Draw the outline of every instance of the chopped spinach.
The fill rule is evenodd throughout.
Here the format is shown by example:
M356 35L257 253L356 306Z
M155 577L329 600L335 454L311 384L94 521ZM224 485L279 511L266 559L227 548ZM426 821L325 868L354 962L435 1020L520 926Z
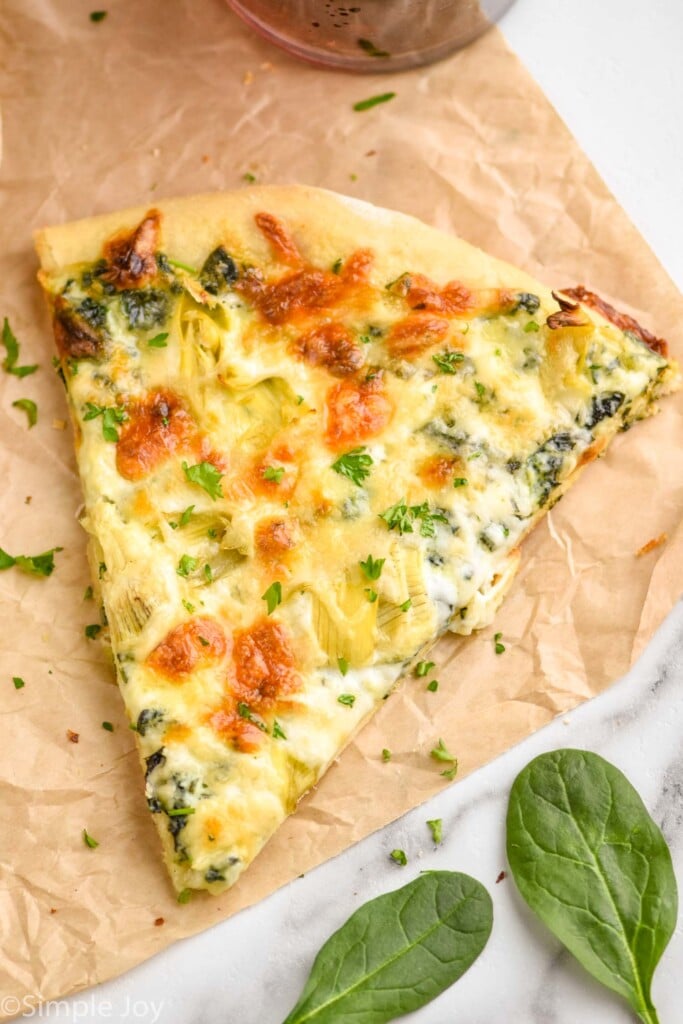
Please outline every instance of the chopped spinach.
M206 291L215 296L230 286L237 280L238 274L236 264L232 258L222 246L218 246L208 257L201 269L199 279L202 286Z
M524 309L528 313L533 315L540 308L540 300L538 296L532 293L521 292L516 297L516 304L512 312L516 312L520 309Z
M165 716L163 710L156 708L145 708L139 714L136 727L139 734L144 737L149 728L154 728L162 722Z
M96 329L100 329L104 327L106 322L107 310L103 304L90 297L86 297L79 305L75 307L75 313L90 326Z
M620 392L610 392L595 396L592 399L591 408L584 425L587 429L591 429L604 419L612 417L616 414L623 404L625 400L625 395Z
M122 291L120 296L123 309L131 329L150 329L163 324L168 317L170 301L167 293L157 289L152 288L148 289L134 289Z
M146 769L145 774L145 779L147 780L153 771L158 767L164 764L166 760L163 747L162 747L149 756L145 758Z
M562 431L552 436L539 447L527 460L526 465L533 481L537 486L541 508L546 504L552 492L560 483L560 475L564 462L563 453L571 450L576 446L576 441L569 432Z

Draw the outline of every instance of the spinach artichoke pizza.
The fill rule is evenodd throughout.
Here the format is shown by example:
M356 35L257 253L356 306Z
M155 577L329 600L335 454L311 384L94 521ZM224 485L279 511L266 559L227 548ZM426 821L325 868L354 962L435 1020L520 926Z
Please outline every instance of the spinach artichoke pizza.
M582 287L552 292L524 273L413 219L321 190L303 187L257 188L174 201L43 230L36 240L74 427L93 577L103 602L120 689L139 744L148 799L175 887L220 891L230 886L403 674L445 630L466 634L490 623L518 568L521 539L618 432L653 412L655 400L677 379L665 343Z

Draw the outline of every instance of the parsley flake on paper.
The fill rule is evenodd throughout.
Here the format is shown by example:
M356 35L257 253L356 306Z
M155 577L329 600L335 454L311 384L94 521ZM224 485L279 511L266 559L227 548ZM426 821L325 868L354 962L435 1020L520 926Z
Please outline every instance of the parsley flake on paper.
M19 409L27 415L29 429L36 425L38 417L38 411L37 404L29 398L22 398L12 402L12 406Z
M61 546L34 556L21 555L13 556L0 548L0 571L15 567L28 574L38 576L47 577L51 575L54 569L54 554L63 550Z
M38 368L38 364L19 366L16 365L19 357L19 344L9 324L7 317L4 318L2 333L0 339L6 350L6 355L1 365L5 371L13 375L21 378L35 373Z
M372 108L380 104L386 103L395 98L396 94L394 91L376 95L357 102L353 106L353 110L357 112L361 112Z

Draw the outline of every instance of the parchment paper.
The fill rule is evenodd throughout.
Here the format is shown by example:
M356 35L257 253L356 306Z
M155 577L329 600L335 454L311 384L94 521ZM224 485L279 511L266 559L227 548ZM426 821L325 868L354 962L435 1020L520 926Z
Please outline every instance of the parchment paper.
M643 322L683 351L683 300L530 77L494 31L444 64L400 75L361 78L311 69L272 49L240 25L220 1L112 0L106 20L92 25L84 1L4 0L0 17L5 136L1 182L0 315L7 315L22 345L21 362L40 362L39 373L22 380L0 373L0 546L14 553L35 553L62 544L53 577L39 581L13 570L1 574L0 705L3 727L0 749L0 997L53 998L124 971L180 937L194 933L245 907L426 799L446 785L428 752L439 735L459 757L462 777L564 711L599 692L623 673L679 595L683 547L683 393L663 402L661 415L621 437L526 542L521 573L496 622L508 650L496 658L490 630L465 640L447 639L437 647L439 693L425 693L424 681L407 680L228 895L177 905L161 863L159 846L145 803L139 766L107 657L82 632L98 613L82 596L88 581L84 535L75 519L81 497L68 429L62 388L50 365L52 335L35 280L32 228L167 196L241 185L245 172L264 182L303 182L332 188L423 217L560 286L583 283L641 312ZM352 112L352 102L389 89L398 92L393 102L363 113ZM31 431L12 401L25 395L38 401L40 421ZM669 542L639 559L634 552L665 531ZM94 851L83 844L84 827L101 843ZM389 765L379 759L385 745L395 753ZM14 675L25 678L25 688L14 690Z

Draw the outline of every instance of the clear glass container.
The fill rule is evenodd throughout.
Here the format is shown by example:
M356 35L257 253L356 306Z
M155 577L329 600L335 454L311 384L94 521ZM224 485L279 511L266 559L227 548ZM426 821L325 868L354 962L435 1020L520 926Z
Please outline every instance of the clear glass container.
M396 71L418 66L442 59L455 50L466 45L482 33L511 6L514 0L340 0L227 0L233 10L248 24L272 42L294 55L316 64L357 72Z

